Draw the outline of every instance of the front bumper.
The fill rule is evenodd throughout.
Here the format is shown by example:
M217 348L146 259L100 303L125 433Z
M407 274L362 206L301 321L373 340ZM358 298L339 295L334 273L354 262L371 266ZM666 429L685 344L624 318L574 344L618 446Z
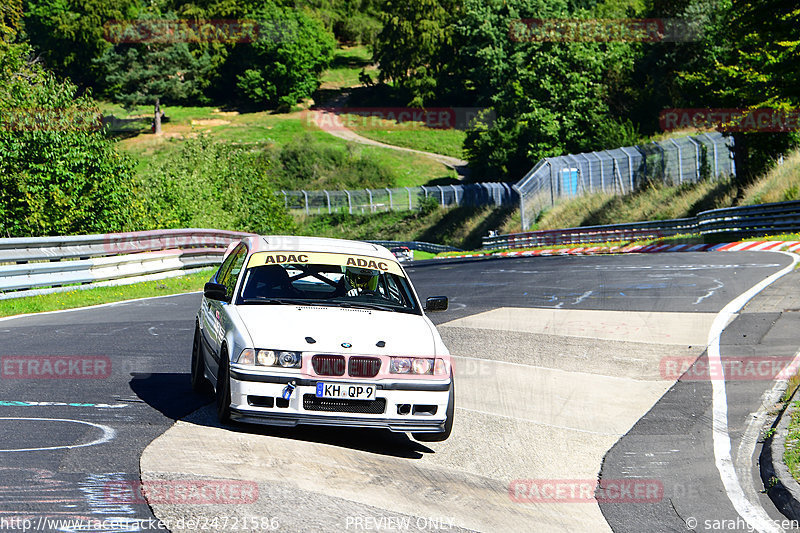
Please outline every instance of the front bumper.
M397 432L435 433L444 431L451 379L441 380L403 379L395 380L338 378L334 377L314 378L254 373L232 368L230 373L231 381L231 418L243 422L292 427L303 424L387 429ZM375 400L320 400L315 397L317 381L359 384L371 383L377 387ZM291 380L297 385L288 402L281 400L281 393Z

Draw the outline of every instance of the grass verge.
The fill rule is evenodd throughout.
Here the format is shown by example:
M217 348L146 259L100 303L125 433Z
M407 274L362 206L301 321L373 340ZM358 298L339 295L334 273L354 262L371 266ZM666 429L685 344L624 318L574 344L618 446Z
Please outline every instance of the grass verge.
M183 276L119 286L94 288L10 299L0 300L0 317L4 317L22 314L52 311L75 308L140 298L184 293L202 290L204 283L208 281L214 270L210 268L201 271Z

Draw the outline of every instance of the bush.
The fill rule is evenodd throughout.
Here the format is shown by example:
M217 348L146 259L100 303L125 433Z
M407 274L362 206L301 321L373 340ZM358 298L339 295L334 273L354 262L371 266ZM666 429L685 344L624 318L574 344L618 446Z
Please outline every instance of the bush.
M250 44L238 45L229 58L228 67L235 77L237 89L245 99L259 107L271 107L280 106L289 110L299 99L308 98L318 88L320 75L330 64L336 44L333 36L317 21L301 11L281 7L268 3L247 17L257 21L264 32L259 39Z
M389 169L359 147L350 144L346 148L316 141L310 136L306 135L273 150L263 160L277 187L284 189L312 188L317 189L355 189L393 187L394 178Z
M98 233L131 229L137 225L134 213L135 196L131 186L134 165L130 159L116 151L114 144L103 132L97 129L100 113L90 96L77 96L77 88L71 83L59 80L29 59L31 51L26 45L0 47L0 216L3 234L7 236L29 236Z
M255 232L263 234L292 232L294 224L274 190L257 154L241 147L215 142L206 136L183 141L178 155L155 167L139 179L149 227L172 228L203 227Z

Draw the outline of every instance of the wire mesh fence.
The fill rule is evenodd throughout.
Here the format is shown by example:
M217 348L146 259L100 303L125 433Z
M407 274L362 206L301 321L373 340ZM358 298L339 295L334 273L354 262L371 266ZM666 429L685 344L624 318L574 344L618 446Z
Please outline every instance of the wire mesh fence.
M279 191L275 194L283 197L285 208L292 210L298 210L308 214L316 214L342 212L353 214L364 214L395 210L417 210L427 201L443 206L483 206L490 205L499 206L516 204L518 197L512 186L506 183L475 183L460 185L447 185L353 190Z
M604 192L612 194L626 194L649 182L657 182L673 185L736 175L733 160L733 139L717 132L690 137L684 137L641 145L602 151L561 156L543 159L513 187L519 194L519 198L523 231L529 229L539 212L561 200L596 192Z

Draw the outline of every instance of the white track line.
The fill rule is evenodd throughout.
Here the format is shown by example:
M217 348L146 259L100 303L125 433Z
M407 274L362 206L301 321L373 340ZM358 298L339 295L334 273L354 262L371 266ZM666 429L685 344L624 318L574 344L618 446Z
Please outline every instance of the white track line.
M731 454L731 441L728 429L726 383L724 379L711 379L713 413L712 432L715 462L727 494L737 513L756 531L781 533L782 529L778 528L763 508L749 501L740 485ZM726 305L717 315L710 330L707 350L711 375L715 372L723 372L720 353L720 335L732 317L754 297L768 286L793 270L800 259L794 255L779 251L792 258L792 263L780 271L768 277Z

